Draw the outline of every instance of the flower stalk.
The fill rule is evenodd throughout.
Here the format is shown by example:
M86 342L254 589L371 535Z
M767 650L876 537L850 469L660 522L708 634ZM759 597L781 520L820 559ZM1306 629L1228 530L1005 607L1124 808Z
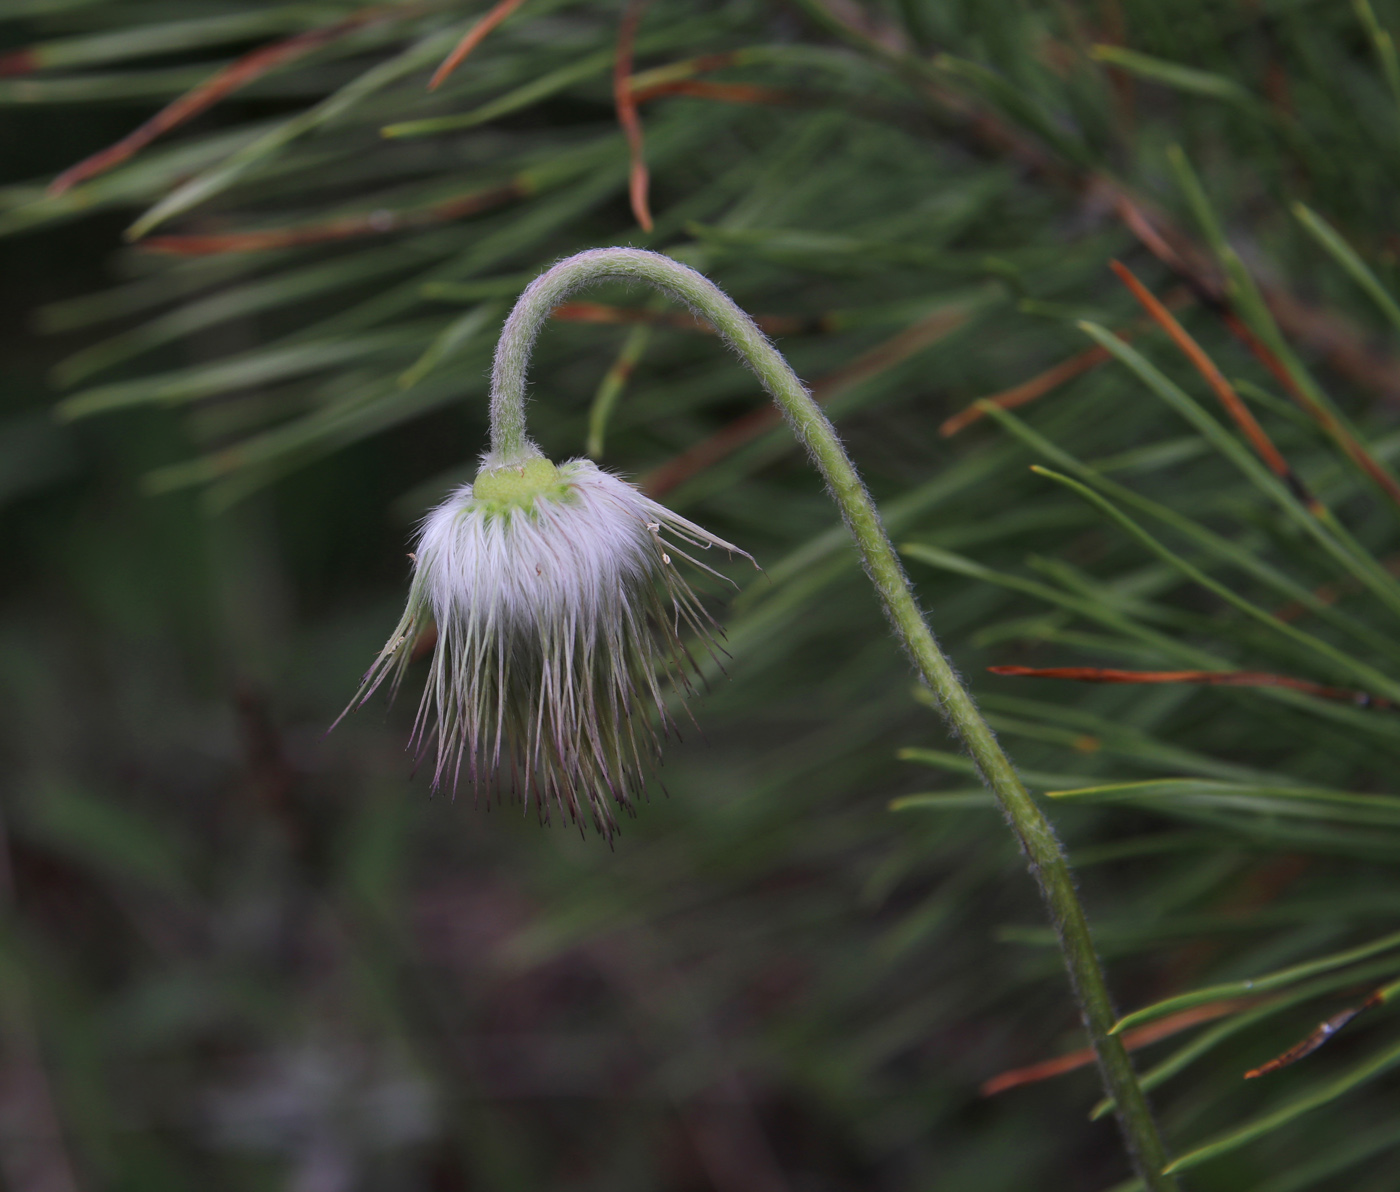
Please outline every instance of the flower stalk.
M1148 1192L1175 1192L1177 1180L1161 1171L1168 1161L1165 1149L1122 1039L1110 1032L1116 1016L1066 856L1046 816L1031 797L930 630L872 500L828 418L782 356L752 321L724 292L699 273L661 254L635 249L611 248L584 251L555 265L526 288L506 322L494 360L491 397L491 446L482 471L522 465L542 454L526 435L526 372L533 344L553 309L580 288L609 279L644 282L686 304L732 346L776 402L822 476L852 536L893 629L998 802L1046 902L1081 1015L1095 1051L1104 1087L1115 1105L1118 1122L1135 1172Z

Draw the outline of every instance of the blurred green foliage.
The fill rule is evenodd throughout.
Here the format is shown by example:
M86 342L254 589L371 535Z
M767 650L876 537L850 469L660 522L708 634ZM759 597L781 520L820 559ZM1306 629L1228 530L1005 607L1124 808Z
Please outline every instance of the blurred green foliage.
M656 227L636 227L612 91L619 4L529 0L434 93L425 80L480 11L441 1L364 16L353 2L7 0L0 71L5 390L0 449L3 850L0 854L0 1175L6 1188L753 1190L1111 1188L1127 1173L1087 1069L981 1098L980 1082L1082 1045L1051 939L1007 836L911 682L825 497L783 429L753 420L757 386L711 339L639 293L601 288L547 332L536 358L532 433L557 457L600 444L604 457L763 562L711 594L732 654L615 850L465 799L430 799L404 753L412 702L326 730L399 613L414 520L474 468L493 333L512 296L547 262L593 244L646 244L701 266L770 327L832 412L876 493L939 631L1037 793L1069 843L1117 994L1137 1025L1235 999L1140 1053L1187 1187L1224 1192L1393 1188L1400 1047L1385 1003L1282 1072L1240 1078L1400 976L1397 507L1388 468L1400 451L1394 200L1400 179L1400 5L1282 0L658 1L643 13L634 67ZM232 63L341 21L344 26L109 170L48 196L48 181ZM1292 471L1271 472L1192 366L1107 269L1116 255L1164 299L1248 404ZM989 664L1268 672L1314 686L1098 685L986 675ZM1103 354L1036 400L943 438L943 419L1099 346Z

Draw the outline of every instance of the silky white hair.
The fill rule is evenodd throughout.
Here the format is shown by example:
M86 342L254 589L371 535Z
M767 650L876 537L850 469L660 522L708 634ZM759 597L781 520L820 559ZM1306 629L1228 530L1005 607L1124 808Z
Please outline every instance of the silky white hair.
M717 574L668 540L750 556L654 501L631 484L583 458L558 466L558 485L516 501L476 498L471 484L461 486L425 518L418 537L410 596L400 623L366 675L351 707L362 706L387 677L396 691L421 635L437 625L436 647L412 735L420 757L436 742L432 786L456 789L464 776L475 791L511 789L548 820L552 806L581 826L585 818L609 838L615 830L614 805L629 811L645 783L647 762L659 754L660 737L672 727L663 689L668 685L685 694L697 669L684 640L692 635L713 653L717 629L674 564L677 557Z

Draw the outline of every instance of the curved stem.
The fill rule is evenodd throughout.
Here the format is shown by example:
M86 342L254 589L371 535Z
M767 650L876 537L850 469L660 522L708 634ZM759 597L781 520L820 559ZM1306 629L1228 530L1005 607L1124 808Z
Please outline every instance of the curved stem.
M1121 1038L1110 1033L1116 1017L1068 863L1051 825L1027 791L926 623L874 504L828 418L775 347L727 295L699 273L667 257L642 250L611 248L582 252L555 265L526 289L505 324L495 357L491 401L491 450L485 463L488 469L517 463L539 452L525 434L525 375L532 344L552 310L577 288L610 278L643 281L675 297L712 324L752 370L779 406L823 477L849 529L894 630L1000 804L1045 899L1084 1022L1093 1044L1106 1090L1115 1103L1120 1127L1136 1172L1149 1192L1173 1192L1177 1181L1162 1173L1166 1152Z

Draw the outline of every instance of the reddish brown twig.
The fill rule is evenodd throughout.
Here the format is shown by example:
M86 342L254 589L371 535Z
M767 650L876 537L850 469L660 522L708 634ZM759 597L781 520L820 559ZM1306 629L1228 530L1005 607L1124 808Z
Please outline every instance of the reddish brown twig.
M308 54L359 28L378 21L405 18L425 9L426 5L402 6L366 9L342 20L257 49L241 57L174 101L118 142L86 158L58 175L48 186L49 196L56 196L130 158L158 137L198 115L227 96L276 69ZM0 62L0 74L5 73Z
M1104 348L1094 347L1073 356L1015 387L973 403L944 421L939 428L940 436L951 437L986 415L985 405L989 404L1001 409L1013 409L1036 400L1073 379L1111 359L1111 354ZM1127 339L1126 333L1120 333L1118 337Z
M1169 1037L1198 1024L1214 1020L1257 1003L1246 999L1238 999L1208 1003L1187 1009L1124 1033L1122 1037L1125 1047L1132 1051ZM989 1097L1016 1087L1045 1080L1093 1064L1097 1056L1092 1048L1086 1047L1046 1061L1005 1071L979 1085L980 1096Z
M639 481L640 487L653 496L664 495L723 459L779 423L781 417L765 405L735 420L714 434L642 476Z
M1222 321L1227 328L1251 353L1297 403L1315 417L1320 413L1326 416L1326 411L1317 411L1311 398L1298 387L1290 372L1274 352L1266 346L1238 316L1226 309L1221 309L1219 313Z
M803 97L792 91L756 84L712 82L692 79L675 79L631 91L631 99L636 105L667 96L680 96L743 104L790 105L800 102Z
M1264 672L1187 670L1177 671L1138 671L1082 666L1039 668L1011 665L988 667L991 673L1001 676L1063 679L1082 682L1118 684L1194 684L1217 686L1263 688L1284 688L1323 698L1345 701L1359 706L1386 709L1394 706L1391 700L1360 691L1329 686L1306 680Z
M1388 999L1384 988L1374 992L1361 1004L1345 1009L1321 1023L1305 1038L1278 1056L1244 1074L1244 1079L1254 1079L1292 1065L1321 1048L1341 1030L1363 1012L1384 1004Z
M629 152L629 197L632 211L639 225L647 232L654 230L649 205L649 173L645 162L643 134L631 81L636 34L645 8L646 0L629 0L618 31L613 74L613 92L617 118L626 138Z
M178 234L150 237L138 245L142 250L184 256L197 256L236 252L253 252L317 244L367 235L377 235L439 223L465 217L532 194L534 185L521 178L504 185L481 190L427 207L400 211L382 209L313 224L240 232L205 234Z
M938 430L943 437L950 437L984 417L989 404L1001 409L1013 409L1034 401L1066 383L1111 359L1111 353L1101 347L1093 347L1073 356L1015 387L983 399L979 399L944 421ZM1168 309L1175 309L1192 300L1193 295L1188 287L1176 287L1166 295L1165 302ZM1151 325L1145 320L1115 334L1122 342L1130 342L1141 330Z
M1233 312L1223 311L1221 317L1225 325L1251 352L1270 373L1285 391L1342 449L1357 465L1395 501L1400 505L1400 484L1366 449L1333 414L1326 406L1320 404L1298 384L1288 369L1273 351L1265 344Z
M1258 289L1283 335L1320 353L1333 368L1356 383L1375 389L1393 400L1400 396L1400 367L1394 359L1374 351L1363 332L1329 311L1308 305L1281 288L1261 283ZM1140 197L1131 194L1116 184L1096 179L1094 187L1109 198L1120 218L1144 246L1191 287L1203 304L1220 313L1222 318L1260 356L1268 350L1249 333L1230 307L1222 275L1212 258L1164 215ZM1293 390L1292 377L1285 381L1279 380ZM1305 397L1299 400L1310 406Z
M493 30L499 26L523 4L525 0L501 0L472 26L434 73L428 85L428 91L436 90Z
M890 368L951 332L966 321L967 313L959 309L943 309L932 314L863 354L849 365L818 380L812 386L813 397L824 403L857 384ZM640 485L652 495L660 495L672 490L753 440L780 422L780 415L770 406L764 406L744 416L642 477Z
M1152 227L1140 210L1123 202L1119 208L1126 221L1152 253L1193 282L1193 287L1205 304L1219 312L1227 328L1241 340L1295 401L1390 498L1400 505L1400 483L1387 471L1326 407L1301 388L1281 360L1226 304L1222 292L1204 285L1196 277L1189 262ZM1315 513L1322 511L1264 434L1257 422L1203 351L1173 319L1179 335L1162 323L1206 378L1266 462ZM1275 317L1283 327L1282 308L1298 314L1302 307L1288 295L1276 294L1268 298ZM1152 296L1119 262L1112 262L1115 271L1142 301Z
M1282 455L1249 409L1211 359L1160 301L1120 261L1112 260L1109 265L1157 325L1164 330L1206 381L1233 420L1271 471L1288 485L1290 490L1316 514L1324 511Z

